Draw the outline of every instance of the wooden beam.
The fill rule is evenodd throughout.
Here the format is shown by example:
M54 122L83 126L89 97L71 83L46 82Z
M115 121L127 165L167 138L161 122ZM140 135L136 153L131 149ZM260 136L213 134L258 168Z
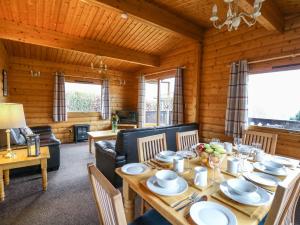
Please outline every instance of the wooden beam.
M67 49L102 56L118 59L120 60L147 66L159 66L159 57L135 51L131 49L125 48L110 44L102 42L84 39L41 28L31 26L23 24L0 20L0 38L43 46L54 48Z
M284 30L284 18L280 10L276 4L273 0L267 0L263 2L263 3L261 11L262 15L258 17L258 23L259 23L268 30L273 31L283 32ZM249 13L253 12L253 6L254 0L244 0L240 1L240 8L244 10Z
M131 15L144 21L145 22L165 30L174 32L197 41L202 39L203 28L181 17L154 4L149 1L145 0L121 0L123 1L117 0L83 0L89 2L97 2L105 6L108 6L115 9L120 10L120 12L125 12Z

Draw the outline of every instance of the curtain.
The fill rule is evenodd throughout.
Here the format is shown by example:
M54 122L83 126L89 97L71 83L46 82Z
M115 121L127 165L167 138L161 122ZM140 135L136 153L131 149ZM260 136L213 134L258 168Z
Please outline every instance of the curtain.
M138 95L138 127L144 127L145 119L145 79L144 75L141 75L139 78Z
M228 89L227 104L225 126L225 134L229 136L242 138L243 130L246 129L248 122L248 63L245 59L236 63L232 63L231 68L231 72L229 85Z
M108 80L104 80L101 87L101 111L102 119L106 120L110 119L110 103L109 98L110 100L109 91L109 82Z
M64 74L60 72L57 72L55 76L54 89L54 94L53 113L53 121L56 122L67 121L66 103L65 96L65 81Z
M181 68L177 68L175 78L174 99L173 97L173 109L172 124L174 125L178 124L182 124L184 115L183 114L183 69Z

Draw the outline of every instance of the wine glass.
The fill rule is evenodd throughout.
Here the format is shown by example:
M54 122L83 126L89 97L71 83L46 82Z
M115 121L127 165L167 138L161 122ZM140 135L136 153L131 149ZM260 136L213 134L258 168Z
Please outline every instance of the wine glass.
M222 162L224 158L224 157L225 156L221 155L210 154L209 157L209 164L210 166L213 170L212 182L215 183L217 183L215 176L216 169L217 170L219 171L222 164Z
M210 142L210 144L219 144L220 143L220 139L218 138L212 138Z

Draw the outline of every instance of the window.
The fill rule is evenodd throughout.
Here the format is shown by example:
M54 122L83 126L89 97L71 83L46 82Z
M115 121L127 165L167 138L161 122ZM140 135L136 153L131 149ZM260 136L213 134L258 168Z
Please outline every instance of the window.
M67 108L67 112L100 112L101 104L101 85L93 84L76 83L72 83L66 82L65 84L66 100Z
M172 122L172 114L173 102L174 86L175 78L169 78L165 79L152 80L146 81L145 90L145 126L161 126L170 125Z
M257 125L300 131L300 90L299 86L300 82L300 70L288 70L290 71L285 71L251 75L249 77L249 125Z

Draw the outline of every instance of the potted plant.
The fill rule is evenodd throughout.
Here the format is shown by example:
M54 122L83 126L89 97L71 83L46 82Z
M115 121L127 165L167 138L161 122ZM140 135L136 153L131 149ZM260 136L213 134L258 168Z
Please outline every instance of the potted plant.
M113 113L111 118L112 122L112 132L115 133L116 133L119 120L119 118L117 114Z

